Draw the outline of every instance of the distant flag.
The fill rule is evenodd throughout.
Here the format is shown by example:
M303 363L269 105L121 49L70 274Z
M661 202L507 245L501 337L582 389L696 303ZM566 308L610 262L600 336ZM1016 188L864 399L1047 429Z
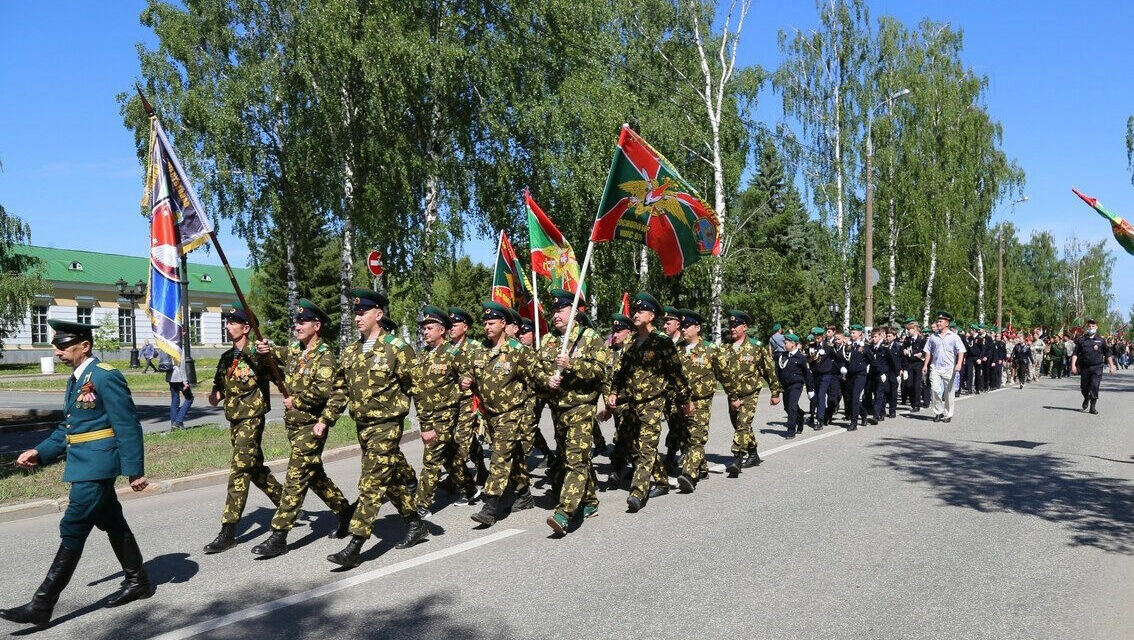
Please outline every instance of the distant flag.
M622 299L621 312L623 315L629 317L631 312L630 307L630 298L628 292L624 292Z
M1086 195L1074 188L1072 188L1073 193L1094 209L1111 223L1112 231L1115 238L1120 244L1129 254L1134 255L1134 225L1121 217L1111 213L1100 204L1097 199Z
M563 289L574 293L579 285L579 265L571 245L531 196L529 191L525 188L524 196L527 213L532 266L534 272L551 280L551 287Z
M701 257L720 254L719 223L715 213L669 162L625 124L620 133L617 148L591 237L592 242L604 242L616 239L625 239L646 245L660 257L665 276L672 276L698 261Z

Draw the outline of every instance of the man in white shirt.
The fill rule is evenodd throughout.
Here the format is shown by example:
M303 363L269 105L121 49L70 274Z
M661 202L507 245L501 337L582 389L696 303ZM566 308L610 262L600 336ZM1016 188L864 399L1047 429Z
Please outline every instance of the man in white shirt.
M958 335L950 329L951 314L939 310L936 321L936 332L929 337L923 351L927 355L923 368L923 374L927 375L932 389L933 400L932 405L935 416L934 422L951 422L954 400L953 388L956 375L963 367L965 347Z

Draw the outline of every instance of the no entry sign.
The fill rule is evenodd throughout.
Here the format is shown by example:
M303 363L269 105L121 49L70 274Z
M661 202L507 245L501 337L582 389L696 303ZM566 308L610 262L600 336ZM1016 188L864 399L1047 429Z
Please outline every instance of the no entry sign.
M383 272L381 261L381 253L373 249L369 254L367 258L367 266L370 273L375 277L380 276Z

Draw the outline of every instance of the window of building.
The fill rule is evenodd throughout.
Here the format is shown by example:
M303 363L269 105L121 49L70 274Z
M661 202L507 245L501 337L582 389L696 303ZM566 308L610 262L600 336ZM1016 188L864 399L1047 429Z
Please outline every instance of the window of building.
M133 328L131 309L127 308L119 308L118 313L118 326L119 342L123 345L129 345L133 343Z
M90 307L77 307L76 320L80 323L91 324L92 320L92 313L93 309Z
M198 311L190 311L189 320L190 343L194 345L198 345L202 343L201 332L202 313Z
M48 318L48 305L33 305L31 309L31 332L33 344L44 344L48 343L50 339L48 326L47 322Z

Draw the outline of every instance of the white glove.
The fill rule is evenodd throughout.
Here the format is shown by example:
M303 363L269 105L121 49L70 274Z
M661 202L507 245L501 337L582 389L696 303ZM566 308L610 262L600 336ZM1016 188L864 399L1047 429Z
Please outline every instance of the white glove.
M886 375L885 374L881 374L880 378L881 382L885 383L887 379Z
M819 349L818 352L819 355L825 355L825 350L823 349Z
M848 371L846 367L844 366L845 367L841 367L840 370L841 375L847 375Z
M902 380L908 380L909 375L908 372L909 371L903 371L901 374Z
M806 394L809 399L813 399L815 395L815 393L814 391L810 391Z

